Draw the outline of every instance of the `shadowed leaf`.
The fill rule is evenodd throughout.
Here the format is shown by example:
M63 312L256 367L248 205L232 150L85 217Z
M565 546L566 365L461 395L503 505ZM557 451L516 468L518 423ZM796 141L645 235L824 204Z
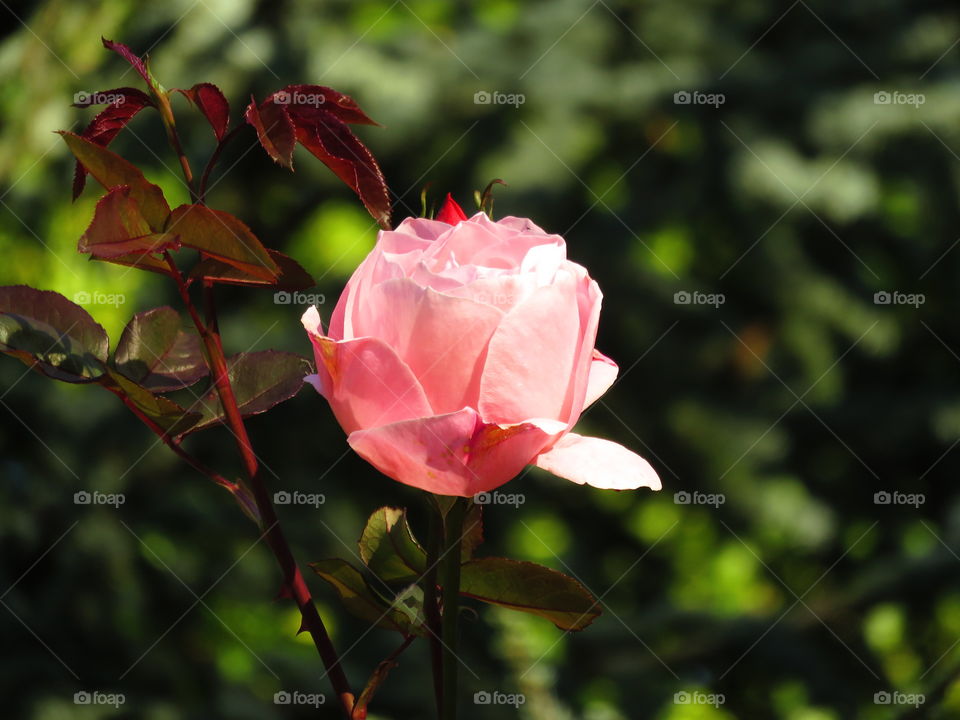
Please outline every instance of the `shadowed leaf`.
M273 103L270 99L258 107L253 98L245 113L245 118L256 130L261 144L273 160L279 164L292 170L293 166L292 156L295 143L295 129L284 105Z
M154 394L144 387L127 378L119 372L111 368L101 382L122 392L137 408L151 419L164 430L167 435L173 436L183 433L200 419L199 413L190 412L167 398Z
M601 612L598 601L580 582L554 570L532 563L503 558L481 558L464 563L461 567L461 594L489 603L540 616L551 621L559 628L565 630L581 630L590 624Z
M121 336L112 362L117 370L126 377L153 392L167 392L190 386L209 373L203 353L201 341L197 333L182 329L180 316L172 307L160 307L135 315L125 328Z
M268 350L241 354L228 359L228 373L241 415L248 416L265 412L274 406L295 396L303 386L303 379L310 371L309 362L302 356L285 352ZM215 388L211 388L201 400L202 420L191 428L191 432L222 422L224 413Z
M38 290L25 286L0 287L0 351L21 359L24 363L53 378L70 382L85 383L96 379L103 375L109 344L106 331L82 308L56 292Z
M189 275L192 278L202 279L224 284L247 286L258 286L275 290L300 291L317 285L312 276L295 260L275 250L268 249L268 253L279 269L279 275L275 281L266 280L213 258L205 258L193 267Z

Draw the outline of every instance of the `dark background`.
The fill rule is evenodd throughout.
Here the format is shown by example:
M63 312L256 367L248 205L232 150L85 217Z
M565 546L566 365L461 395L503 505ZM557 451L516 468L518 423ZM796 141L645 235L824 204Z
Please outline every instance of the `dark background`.
M74 93L137 83L135 74L99 44L101 34L152 54L154 72L168 88L214 81L231 99L235 123L247 99L295 82L326 84L352 95L383 128L358 128L396 193L396 220L419 212L421 186L432 181L434 198L450 190L469 209L473 191L499 176L495 213L522 215L567 238L570 256L590 269L606 294L598 347L620 363L622 380L582 419L581 428L641 451L662 474L663 492L599 492L532 471L503 490L525 494L524 506L488 512L485 552L529 559L575 574L602 599L604 614L585 632L569 636L533 616L481 608L464 629L463 717L547 720L960 717L960 506L955 499L960 439L960 330L957 325L960 159L960 19L953 4L940 2L570 1L251 2L247 0L82 3L50 0L0 7L9 27L0 44L0 281L61 291L123 294L124 304L87 307L115 339L131 314L175 299L161 278L88 261L74 252L96 202L94 188L70 204L71 159L53 130L83 127L91 113L70 107ZM277 690L331 694L309 639L294 639L297 611L273 599L279 580L272 557L226 494L182 464L103 390L54 384L7 357L0 364L0 682L4 717L33 719L124 717L151 719L337 717L332 698L319 713L272 704ZM376 234L360 203L320 163L298 150L295 175L272 164L249 131L227 153L208 200L246 220L266 244L294 255L318 278L324 317ZM381 504L409 505L422 531L422 497L378 474L351 453L325 402L309 389L249 426L274 488L324 493L324 506L279 509L300 560L351 555L366 516ZM228 349L309 349L294 307L274 304L269 292L224 292L220 300ZM347 617L323 583L310 581L355 686L400 640ZM375 718L431 717L427 653L419 642L402 659L374 703ZM115 142L177 204L187 199L156 118L144 113ZM212 141L204 121L179 98L174 105L195 166L204 162ZM219 429L194 438L191 446L211 465L240 472L230 437ZM126 494L120 509L74 506L73 494L82 489ZM472 705L478 690L525 693L522 708ZM120 710L73 704L81 690L124 693ZM923 693L921 709L875 703L875 692ZM474 104L480 90L524 94L521 106ZM720 507L676 504L678 491L724 494ZM922 506L875 504L878 491L924 494ZM677 104L677 91L723 93L723 105ZM879 291L923 294L922 306L874 303ZM719 707L675 703L681 691L723 694ZM675 303L680 291L723 295L720 307ZM876 92L923 94L923 105L875 103Z

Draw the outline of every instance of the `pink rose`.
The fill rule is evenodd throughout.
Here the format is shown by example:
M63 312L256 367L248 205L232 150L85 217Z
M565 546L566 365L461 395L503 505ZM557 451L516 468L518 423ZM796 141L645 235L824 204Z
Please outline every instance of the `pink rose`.
M301 318L314 346L318 374L306 378L329 402L353 449L387 476L406 484L443 495L469 496L499 487L531 463L574 482L609 489L661 488L659 477L646 461L617 443L570 433L584 408L601 396L617 378L617 364L594 349L602 294L583 267L566 259L565 241L522 218L506 217L494 223L482 212L468 219L450 198L436 220L406 218L395 231L380 231L376 247L353 273L334 310L326 333L313 306Z

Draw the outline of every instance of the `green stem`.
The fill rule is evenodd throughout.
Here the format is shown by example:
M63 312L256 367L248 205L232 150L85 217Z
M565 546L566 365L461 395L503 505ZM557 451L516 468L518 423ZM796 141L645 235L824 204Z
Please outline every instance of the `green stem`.
M465 498L457 498L448 511L444 522L445 540L440 565L443 605L442 624L443 662L443 687L442 720L456 720L458 695L457 691L458 667L457 647L458 643L458 630L457 626L460 588L461 545L463 530L463 524L469 500Z
M438 592L438 565L442 544L443 516L430 497L429 510L429 526L427 546L426 572L424 576L424 594L425 618L429 632L429 641L435 698L438 716L443 710L443 679L441 633L441 621Z

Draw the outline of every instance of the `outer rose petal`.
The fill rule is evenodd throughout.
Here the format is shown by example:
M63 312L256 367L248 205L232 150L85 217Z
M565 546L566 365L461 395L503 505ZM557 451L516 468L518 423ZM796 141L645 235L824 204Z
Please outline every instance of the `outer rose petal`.
M555 444L552 449L539 455L534 462L535 465L554 474L579 484L587 484L597 488L623 490L648 487L654 490L661 490L661 480L647 461L620 445L603 439L582 436L569 432Z
M414 375L391 348L376 338L362 338L344 341L336 341L319 333L319 317L315 308L310 308L301 318L313 344L318 373L306 378L329 402L340 424L348 434L362 427L372 427L432 414L432 410L422 388Z
M353 327L361 336L373 336L385 342L411 370L423 388L433 410L429 415L455 412L466 406L476 407L480 393L480 377L488 343L504 316L499 309L464 298L455 297L420 287L408 278L381 283L368 291L363 308L354 314Z
M524 418L537 417L567 420L563 412L579 349L578 344L580 329L574 319L578 317L576 282L571 275L560 275L555 284L540 288L508 312L491 338L480 386L479 410L483 417L495 422L510 423Z
M594 349L592 361L590 367L584 408L590 406L604 394L616 380L619 369L617 365L613 360Z
M475 410L465 407L458 412L406 421L351 433L347 441L358 454L391 478L420 489L443 495L469 496L494 489L516 476L546 444L565 429L564 424L553 421L533 421L507 426L484 423Z

